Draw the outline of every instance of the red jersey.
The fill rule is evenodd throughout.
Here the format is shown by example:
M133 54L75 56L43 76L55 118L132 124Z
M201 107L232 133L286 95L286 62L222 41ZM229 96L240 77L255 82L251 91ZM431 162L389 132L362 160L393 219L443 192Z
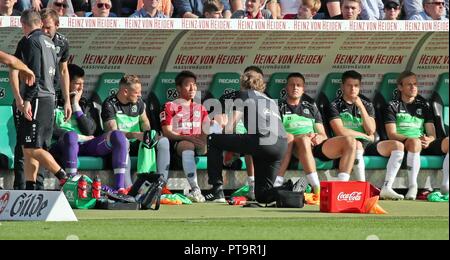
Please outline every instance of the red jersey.
M198 135L202 134L202 122L209 120L207 111L203 105L192 102L189 108L186 108L180 105L173 102L167 102L164 107L164 111L160 113L161 126L172 126L172 130L178 134L187 136Z

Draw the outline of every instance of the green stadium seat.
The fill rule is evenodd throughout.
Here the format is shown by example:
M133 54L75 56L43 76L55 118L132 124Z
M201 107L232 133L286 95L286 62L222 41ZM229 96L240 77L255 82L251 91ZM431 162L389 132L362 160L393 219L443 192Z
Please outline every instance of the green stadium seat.
M106 168L105 165L103 158L99 157L89 157L85 156L87 157L79 157L78 160L78 170L102 170Z
M290 73L274 73L270 78L266 92L269 97L276 100L279 99L285 99L287 94L285 88L285 87L287 83L287 78Z
M439 170L442 169L444 156L430 156L426 155L424 157L422 154L421 159L421 169L435 170Z
M386 169L388 161L388 158L383 157L379 156L364 156L364 159L366 167L367 170Z
M431 103L434 113L436 117L435 124L438 137L443 137L449 135L449 73L444 73L440 75L434 94L433 92L431 99Z
M316 158L315 159L317 170L329 170L334 168L334 161L322 161ZM303 167L301 163L298 163L298 165L297 169L299 170L303 170ZM292 169L292 167L289 168Z
M98 83L96 90L96 93L99 98L100 102L102 102L108 97L117 93L119 89L119 84L121 79L125 74L126 73L118 72L107 72L109 73L105 73L101 74Z
M0 113L1 117L0 124L0 136L3 136L0 139L0 154L5 159L5 167L9 169L13 169L14 161L14 151L16 144L16 135L12 105L14 98L9 83L9 72L5 71L0 71Z
M207 97L218 99L223 95L226 94L236 91L240 90L240 75L237 73L216 73L213 78L210 87L209 86Z
M376 115L377 132L382 140L388 139L385 129L384 123L385 119L385 111L388 104L394 97L398 95L397 85L396 81L400 73L386 73L383 78L375 94L373 104L375 109Z
M175 80L175 79L178 74L177 72L161 72L157 77L153 85L151 93L159 104L160 109L167 101L172 101L178 98L178 93L176 89Z

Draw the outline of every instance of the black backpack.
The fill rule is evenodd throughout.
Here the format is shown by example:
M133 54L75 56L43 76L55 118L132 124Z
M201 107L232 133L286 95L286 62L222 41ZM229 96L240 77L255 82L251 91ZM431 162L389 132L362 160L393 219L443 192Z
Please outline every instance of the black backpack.
M154 210L158 210L160 206L160 201L161 193L163 188L166 184L166 181L163 176L164 175L151 173L152 174L139 174L137 179L128 194L129 195L135 197L137 202L140 204L140 209L143 210L153 209ZM154 208L151 207L154 205Z

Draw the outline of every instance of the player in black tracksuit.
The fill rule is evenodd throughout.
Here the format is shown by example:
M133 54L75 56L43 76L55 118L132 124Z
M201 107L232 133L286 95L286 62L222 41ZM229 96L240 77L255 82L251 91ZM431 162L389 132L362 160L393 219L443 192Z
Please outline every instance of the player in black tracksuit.
M21 40L16 53L27 66L35 73L36 79L35 84L30 87L22 87L20 90L23 101L23 115L20 119L20 129L19 133L24 154L24 167L26 178L26 190L34 190L36 187L37 172L40 164L54 174L61 182L65 182L67 175L45 149L49 148L53 130L53 117L55 105L55 96L54 79L57 67L57 57L54 43L40 30L41 20L39 13L31 10L25 10L21 17L21 21L23 30L27 37Z
M241 82L241 90L237 96L237 100L244 101L240 105L236 105L236 110L233 117L232 124L227 130L233 131L237 122L243 117L245 126L249 133L244 135L236 134L212 134L208 136L208 170L209 184L214 186L205 197L209 201L219 201L224 197L222 188L223 182L222 174L223 164L223 151L230 151L253 156L255 172L255 196L257 201L263 203L269 203L276 200L276 192L273 187L273 183L279 170L281 162L287 149L286 133L283 127L279 113L277 104L263 93L265 88L264 80L261 75L254 72L248 72L243 75Z
M51 38L55 46L55 50L57 55L57 63L59 68L56 69L56 74L54 79L55 83L56 98L63 100L69 100L69 78L67 66L69 55L69 44L67 38L63 35L55 31L58 29L59 21L58 14L54 10L45 8L41 12L41 16L43 24L42 31ZM17 138L17 143L15 151L14 168L15 178L14 185L14 189L22 190L25 189L25 177L23 167L23 152L20 145L21 136L18 133ZM16 97L16 101L13 105L13 109L15 116L15 123L16 129L20 129L20 117L22 113L18 108L18 106L22 106L23 102L22 97ZM39 169L36 185L36 189L40 190L44 190L44 172ZM19 60L23 49L23 44L27 37L23 37L19 43L15 55ZM71 110L70 102L65 102L67 103L61 104L64 109L67 118L70 118ZM18 78L14 79L15 76L11 76L11 85L18 90Z

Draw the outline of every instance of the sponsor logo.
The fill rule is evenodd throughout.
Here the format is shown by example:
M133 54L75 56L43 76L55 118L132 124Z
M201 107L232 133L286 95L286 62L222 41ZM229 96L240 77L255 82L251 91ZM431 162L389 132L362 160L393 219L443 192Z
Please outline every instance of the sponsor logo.
M360 201L362 198L362 192L358 192L346 193L342 192L338 194L337 200L340 201L345 201L349 202L356 201Z
M219 83L224 84L238 84L240 83L239 80L240 79L219 79Z
M0 216L6 208L8 204L10 196L9 192L6 193L0 197Z
M286 84L287 82L287 80L285 79L275 79L275 83L278 84Z
M106 84L119 84L120 80L121 79L105 79L104 82Z
M342 80L340 79L332 79L331 82L333 84L341 84L342 82Z
M161 79L161 83L166 84L175 84L175 80L173 79Z
M30 194L24 193L18 197L13 203L11 208L10 215L12 217L18 216L19 217L39 217L42 215L42 211L47 208L48 204L48 200L44 199L44 194Z
M44 40L44 43L47 48L51 48L51 49L55 50L55 45L51 42L46 41L48 40Z
M49 69L49 70L48 72L50 76L54 77L56 74L56 69L54 67L50 66Z

